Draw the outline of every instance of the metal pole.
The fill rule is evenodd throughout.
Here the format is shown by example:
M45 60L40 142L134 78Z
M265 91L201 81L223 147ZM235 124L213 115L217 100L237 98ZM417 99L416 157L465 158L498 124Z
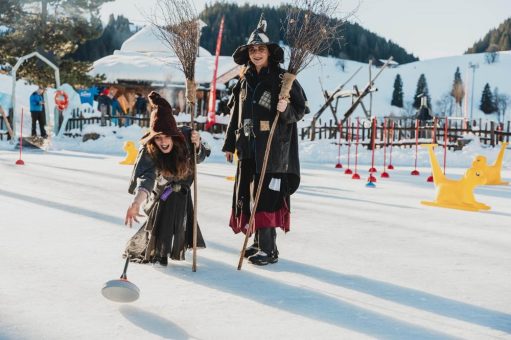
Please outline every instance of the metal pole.
M475 71L479 66L479 64L477 63L473 64L472 62L469 62L469 67L472 68L473 72L472 80L471 99L471 106L470 117L470 121L474 120L473 119L473 110L474 92L475 75Z

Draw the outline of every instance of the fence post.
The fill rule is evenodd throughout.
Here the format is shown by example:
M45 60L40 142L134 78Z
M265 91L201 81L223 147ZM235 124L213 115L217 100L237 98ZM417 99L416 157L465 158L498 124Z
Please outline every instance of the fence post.
M491 129L490 134L490 144L493 148L496 144L495 139L495 122L493 121L491 121L490 126Z

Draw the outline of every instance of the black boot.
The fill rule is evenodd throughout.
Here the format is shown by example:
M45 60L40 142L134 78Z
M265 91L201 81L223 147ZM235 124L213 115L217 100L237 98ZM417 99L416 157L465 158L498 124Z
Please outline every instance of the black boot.
M248 258L254 255L259 251L259 247L258 247L257 243L255 243L253 244L245 250L244 257L247 258Z
M276 233L275 228L261 228L257 230L259 231L258 236L259 245L261 250L249 258L249 262L256 265L265 265L278 262L278 253L276 245Z
M259 247L259 230L256 230L254 237L254 243L249 247L245 250L244 257L247 258L248 258L254 255L260 250Z

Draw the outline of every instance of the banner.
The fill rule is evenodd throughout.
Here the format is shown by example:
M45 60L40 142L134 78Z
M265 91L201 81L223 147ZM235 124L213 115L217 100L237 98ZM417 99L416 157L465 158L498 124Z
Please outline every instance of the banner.
M218 66L218 61L220 53L221 43L224 24L224 17L222 17L219 31L217 41L215 59L215 66L214 71L209 98L208 113L207 122L205 127L207 131L209 129L216 123L216 85Z

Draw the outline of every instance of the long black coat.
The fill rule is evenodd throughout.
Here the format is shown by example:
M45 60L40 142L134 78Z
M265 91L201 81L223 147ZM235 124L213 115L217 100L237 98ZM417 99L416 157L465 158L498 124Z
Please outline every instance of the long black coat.
M285 71L273 65L267 68L263 68L258 75L253 68L249 67L244 76L234 87L229 103L231 118L227 131L226 138L222 151L236 152L239 160L254 159L257 173L261 172L262 166L270 129L273 123L277 110L278 97L281 86L281 76ZM305 94L299 83L295 79L290 94L290 102L285 111L281 113L272 141L267 168L267 173L278 173L289 174L290 194L294 192L298 187L300 179L300 169L298 147L297 121L301 120L308 111Z
M138 231L128 242L125 253L130 255L133 261L147 262L156 256L165 256L169 254L172 259L183 261L185 250L193 246L192 232L193 220L193 206L190 186L193 182L193 174L182 180L175 181L171 180L171 184L179 184L181 190L172 192L166 200L160 200L160 195L169 183L158 183L159 174L151 157L143 145L139 151L129 185L128 192L134 194L136 188L142 187L151 193L145 208L148 218ZM181 131L185 137L189 153L194 152L191 140L191 129L187 127L180 127ZM210 151L205 145L201 143L201 149L197 159L198 163L202 162L209 155ZM201 248L206 246L198 225L197 230L197 246ZM170 245L163 240L170 240Z

